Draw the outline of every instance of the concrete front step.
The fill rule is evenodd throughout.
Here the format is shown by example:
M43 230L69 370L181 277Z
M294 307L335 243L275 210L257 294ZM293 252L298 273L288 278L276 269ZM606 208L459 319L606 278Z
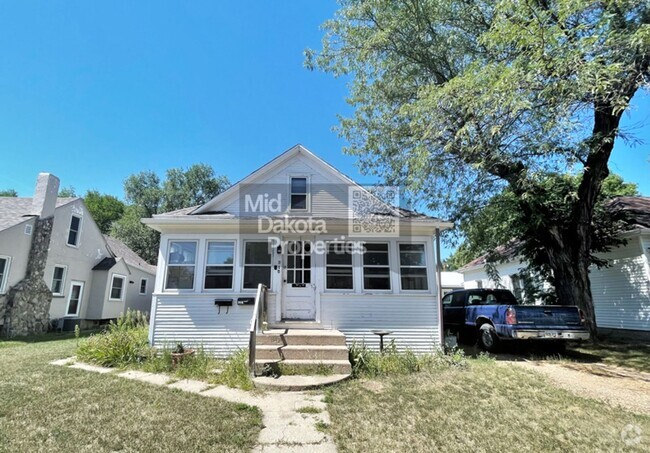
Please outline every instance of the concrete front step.
M288 345L281 348L280 351L281 356L286 360L348 360L349 356L348 348L346 346L334 345Z
M296 375L335 374L350 374L352 370L349 360L310 360L306 359L298 360L286 360L286 359L278 363L284 374L288 375L292 374Z
M256 387L270 390L291 391L299 391L315 389L342 381L350 377L350 374L333 374L335 375L318 376L300 376L258 377L254 378L253 382Z
M346 346L346 339L344 334L336 330L314 330L292 329L287 331L287 333L282 336L286 344L290 346L298 345L331 346Z
M256 348L256 359L261 360L281 360L283 357L281 352L281 346L277 345L258 345Z

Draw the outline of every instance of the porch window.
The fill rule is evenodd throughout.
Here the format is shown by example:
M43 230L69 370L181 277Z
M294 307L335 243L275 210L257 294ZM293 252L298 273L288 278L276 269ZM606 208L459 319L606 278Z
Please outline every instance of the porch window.
M363 272L364 290L391 290L390 276L389 253L389 247L388 243L364 243L365 250L363 254Z
M204 285L204 289L232 289L233 285L234 255L234 242L217 242L209 241L207 247L207 260Z
M244 265L244 272L243 289L256 289L260 283L265 285L270 288L271 272L271 252L269 244L265 241L261 242L245 242Z
M10 257L6 256L0 256L0 294L4 294L6 291L6 285L8 278L10 263Z
M53 294L59 296L63 294L64 288L66 268L65 266L55 266L54 268L52 281L51 290Z
M290 200L290 210L308 210L308 200L307 177L292 177L290 183L291 187Z
M326 256L326 289L342 289L353 290L353 268L352 261L351 244L339 243L329 243Z
M196 263L196 255L197 243L194 241L170 241L165 289L194 289L194 279Z
M81 227L81 217L72 214L68 233L67 244L74 247L78 246Z
M121 301L123 300L125 285L126 278L123 276L113 275L111 283L111 286L109 300L116 301Z
M401 290L428 290L428 285L426 260L424 244L399 244L400 264Z

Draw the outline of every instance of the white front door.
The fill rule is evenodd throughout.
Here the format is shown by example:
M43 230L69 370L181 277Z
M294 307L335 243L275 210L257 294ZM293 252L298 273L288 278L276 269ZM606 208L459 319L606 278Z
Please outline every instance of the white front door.
M283 268L282 313L283 319L292 320L315 320L316 313L315 292L312 252L312 240L299 239L286 241L283 253Z

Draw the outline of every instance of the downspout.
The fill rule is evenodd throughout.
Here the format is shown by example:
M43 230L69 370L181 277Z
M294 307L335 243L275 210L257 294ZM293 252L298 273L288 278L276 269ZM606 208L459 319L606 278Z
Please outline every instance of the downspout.
M435 264L436 286L437 306L439 329L439 339L441 348L444 344L443 313L442 308L442 290L441 271L442 267L441 263L440 242L440 228L435 228Z

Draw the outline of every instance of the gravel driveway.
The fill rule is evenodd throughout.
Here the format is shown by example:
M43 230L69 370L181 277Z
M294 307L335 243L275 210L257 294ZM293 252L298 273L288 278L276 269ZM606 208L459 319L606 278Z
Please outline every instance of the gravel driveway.
M622 368L598 364L564 363L536 361L511 361L511 365L522 367L545 375L558 386L568 390L580 396L598 399L614 406L619 406L630 411L650 416L650 374Z

